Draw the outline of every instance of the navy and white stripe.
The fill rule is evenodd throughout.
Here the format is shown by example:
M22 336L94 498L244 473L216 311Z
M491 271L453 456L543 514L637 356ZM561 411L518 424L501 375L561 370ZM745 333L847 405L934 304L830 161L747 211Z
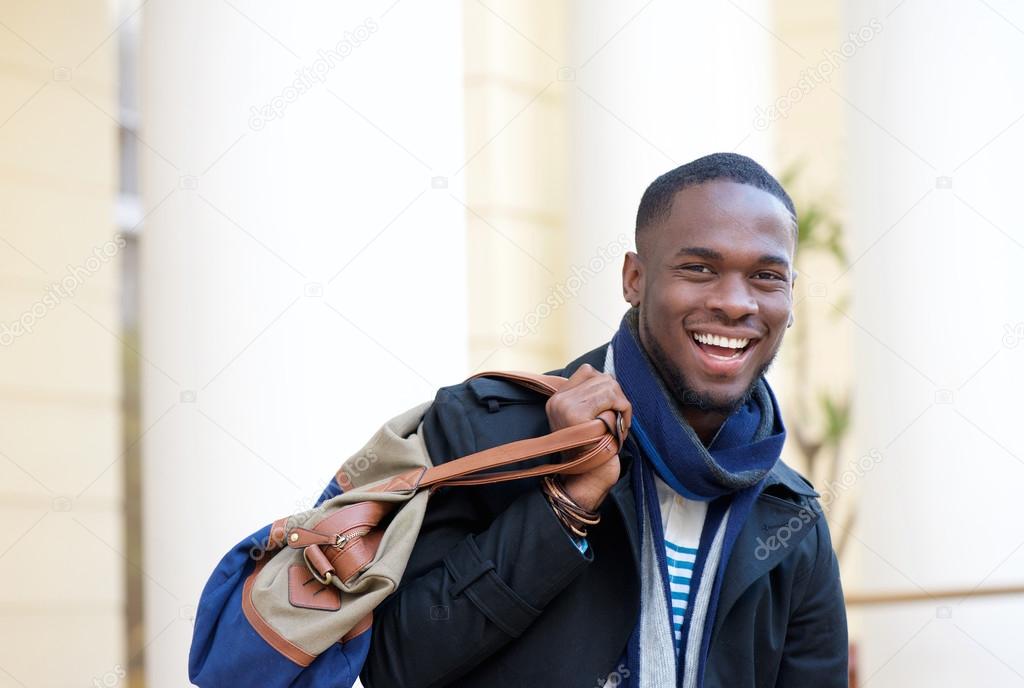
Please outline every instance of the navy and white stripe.
M689 605L691 594L691 579L707 508L707 502L687 499L676 493L659 478L655 476L661 510L665 552L672 610L672 626L676 652L680 651L683 622Z

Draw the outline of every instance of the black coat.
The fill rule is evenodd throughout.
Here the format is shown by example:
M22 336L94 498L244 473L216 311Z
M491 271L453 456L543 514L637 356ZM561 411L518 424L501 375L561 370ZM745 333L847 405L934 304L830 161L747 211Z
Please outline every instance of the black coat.
M370 651L360 678L367 688L446 686L600 688L615 666L640 613L640 539L629 475L638 448L628 439L620 454L622 475L601 507L602 522L589 530L587 554L580 554L547 504L536 479L473 487L441 488L430 499L423 526L399 588L375 610ZM705 681L706 688L831 688L847 685L847 627L839 571L827 527L810 484L780 460L737 540L727 566L711 638ZM424 438L435 465L506 442L549 433L543 396L499 379L479 378L440 389L424 420ZM552 373L567 377L584 362L602 371L607 343Z

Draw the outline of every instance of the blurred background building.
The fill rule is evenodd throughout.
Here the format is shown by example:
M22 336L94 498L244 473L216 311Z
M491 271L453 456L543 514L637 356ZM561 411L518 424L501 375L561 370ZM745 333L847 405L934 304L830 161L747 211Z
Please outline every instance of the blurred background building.
M496 367L549 371L610 338L624 311L619 274L641 192L656 175L710 151L741 151L785 178L801 214L797 319L771 377L790 428L786 459L812 477L822 496L842 560L858 686L1023 685L1024 523L1017 488L1024 475L1024 441L1016 432L1015 380L1022 379L1024 233L1018 214L1019 159L1024 146L1024 6L1005 0L614 2L477 0L431 3L398 0L289 6L244 0L87 0L71 3L0 0L0 515L0 686L186 686L186 656L199 592L221 553L258 526L310 505L337 467L381 422L475 372Z

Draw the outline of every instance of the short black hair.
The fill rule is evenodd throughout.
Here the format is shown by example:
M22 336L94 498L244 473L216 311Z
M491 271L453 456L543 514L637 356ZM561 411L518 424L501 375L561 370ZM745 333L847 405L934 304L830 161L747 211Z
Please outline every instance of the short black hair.
M649 185L642 196L637 213L635 230L638 249L641 231L667 218L671 212L673 200L677 192L685 188L711 181L723 179L749 185L763 190L773 195L781 201L794 217L794 233L796 229L796 210L793 202L780 183L761 165L747 156L729 152L719 152L702 157L680 166L660 176Z

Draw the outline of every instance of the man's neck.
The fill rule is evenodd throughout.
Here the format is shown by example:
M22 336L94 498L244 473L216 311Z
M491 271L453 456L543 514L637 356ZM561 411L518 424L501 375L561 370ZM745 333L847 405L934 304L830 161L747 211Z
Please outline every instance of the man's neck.
M693 407L685 407L680 410L684 419L690 424L705 447L709 446L718 432L727 417L724 413L704 411Z

